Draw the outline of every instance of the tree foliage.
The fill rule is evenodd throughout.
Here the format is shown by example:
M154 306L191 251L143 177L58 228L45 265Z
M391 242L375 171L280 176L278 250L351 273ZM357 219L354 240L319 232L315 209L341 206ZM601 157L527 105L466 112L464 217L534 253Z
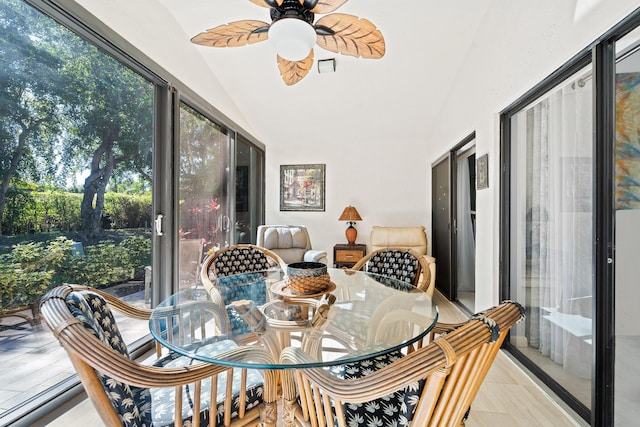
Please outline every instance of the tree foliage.
M81 206L82 230L87 239L100 237L105 194L113 176L119 178L113 181L123 190L149 190L151 179L153 85L100 50L19 0L0 1L0 218L4 210L7 192L11 183L17 179L30 180L41 185L69 185L79 174L84 174L83 199Z
M68 164L89 165L89 175L85 178L83 199L81 207L82 229L88 239L99 236L104 208L104 199L107 187L115 171L121 176L134 176L139 180L151 182L152 122L152 85L129 69L82 40L77 40L73 60L67 62L63 72L75 85L76 90L70 94L68 101L73 105L70 115L72 130L66 143L65 159Z
M58 137L61 131L64 85L63 78L58 71L61 66L61 59L56 55L53 46L60 44L61 28L51 21L42 19L39 14L22 2L16 1L0 1L0 216L4 210L7 191L13 178L40 180L52 169L41 165L55 165L53 158Z

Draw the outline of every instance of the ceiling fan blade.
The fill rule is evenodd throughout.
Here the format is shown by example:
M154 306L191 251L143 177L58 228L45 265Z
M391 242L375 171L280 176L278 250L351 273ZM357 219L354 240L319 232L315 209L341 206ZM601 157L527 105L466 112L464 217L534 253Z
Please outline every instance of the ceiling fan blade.
M289 61L277 55L278 66L282 78L286 85L291 86L297 83L307 75L313 66L314 53L312 49L307 57L300 61Z
M333 12L349 0L318 0L316 6L311 9L311 12L318 14L325 14Z
M248 0L251 2L259 6L269 8L281 5L283 0Z
M191 42L196 44L213 47L237 47L255 43L268 39L268 34L269 24L261 21L253 20L243 20L221 25L217 27L207 30L193 37Z
M386 47L384 39L381 33L374 24L367 20L356 16L344 14L330 14L318 20L315 26L318 35L317 40L317 44L324 49L334 52L367 59L378 59L384 56Z

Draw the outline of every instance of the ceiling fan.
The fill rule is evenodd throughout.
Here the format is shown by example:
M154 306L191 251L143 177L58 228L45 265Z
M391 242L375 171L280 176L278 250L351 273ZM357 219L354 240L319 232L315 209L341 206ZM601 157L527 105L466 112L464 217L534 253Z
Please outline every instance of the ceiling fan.
M313 47L316 43L324 49L341 54L368 59L379 59L385 55L385 44L383 36L373 23L363 18L351 15L335 13L329 15L348 0L248 0L257 5L270 8L271 23L254 20L243 20L221 25L203 32L192 38L191 42L204 46L219 47L235 47L248 45L269 39L276 49L279 71L286 85L294 85L306 76L312 67L314 55ZM315 14L329 14L319 19L314 25Z

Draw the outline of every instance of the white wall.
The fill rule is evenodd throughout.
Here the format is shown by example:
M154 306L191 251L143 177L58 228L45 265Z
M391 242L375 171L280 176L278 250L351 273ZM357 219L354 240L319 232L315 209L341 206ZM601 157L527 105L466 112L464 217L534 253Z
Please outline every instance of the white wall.
M327 250L331 259L333 244L346 242L345 231L347 224L337 219L347 205L354 205L364 220L355 224L358 231L357 243L368 243L370 230L373 225L427 225L430 221L430 212L428 208L430 165L426 159L426 150L419 147L421 141L412 141L410 145L418 147L407 149L405 154L392 140L377 144L360 141L342 141L338 139L319 146L307 147L300 143L274 148L267 147L267 190L266 194L267 208L266 222L270 224L302 224L308 227L314 247ZM279 212L279 182L280 164L307 164L312 163L326 163L326 193L325 212Z
M476 309L482 309L498 302L499 210L499 113L505 108L638 7L640 2L636 0L542 0L535 2L496 0L493 14L486 14L475 35L474 48L467 52L464 65L449 93L431 132L427 135L415 135L413 140L344 141L337 132L335 139L324 144L307 147L296 138L278 143L277 149L267 149L267 223L304 224L308 226L314 246L330 251L335 243L346 242L344 235L345 224L336 220L347 204L355 205L365 221L358 223L358 242L366 243L372 225L426 225L431 238L431 164L475 129L477 156L489 154L489 188L477 192L476 293ZM279 212L279 164L326 163L327 183L326 212Z
M640 2L628 0L587 0L567 1L546 0L535 2L535 8L529 8L523 13L523 1L500 0L501 6L495 9L503 12L486 16L480 32L476 34L477 49L469 53L463 73L459 76L460 82L473 81L472 85L461 85L454 87L447 98L451 101L443 106L441 117L430 137L450 145L460 139L460 126L464 129L471 128L476 130L476 150L477 156L489 153L490 188L477 192L476 293L476 308L481 309L496 303L499 297L499 184L499 112L580 51L639 6ZM505 38L502 34L517 34L519 39ZM521 46L517 51L512 46ZM518 27L517 33L511 30Z

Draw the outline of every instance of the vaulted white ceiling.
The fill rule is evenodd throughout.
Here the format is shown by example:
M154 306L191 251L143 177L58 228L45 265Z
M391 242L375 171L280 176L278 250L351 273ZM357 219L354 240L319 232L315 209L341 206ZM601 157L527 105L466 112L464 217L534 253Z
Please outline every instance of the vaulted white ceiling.
M332 138L339 132L347 139L365 141L369 138L401 140L412 135L425 134L432 121L437 119L439 109L451 87L455 84L459 69L469 51L474 49L474 34L485 14L490 12L493 0L480 0L457 2L437 2L422 0L388 1L350 0L336 11L367 18L380 29L386 40L386 55L380 60L358 59L333 53L315 46L315 59L336 58L337 68L335 73L319 74L315 68L298 84L288 87L282 81L278 71L274 49L268 42L235 48L211 48L194 45L188 40L203 30L235 20L254 19L270 22L269 11L246 0L110 0L104 1L78 0L80 4L139 49L187 84L215 106L267 144L276 144L279 139L295 135L320 141Z
M339 136L340 142L427 141L434 128L451 128L452 119L459 128L454 137L445 136L449 145L479 126L492 126L484 117L474 123L468 116L478 113L494 115L582 49L637 6L637 0L470 0L448 1L418 0L349 0L336 11L369 19L381 30L386 42L386 55L380 60L366 60L344 56L315 47L315 59L336 58L336 73L319 74L315 68L299 83L290 87L281 82L274 50L268 41L238 48L211 48L191 44L190 38L206 29L237 20L252 19L270 22L269 10L244 0L60 0L64 4L77 3L259 140L274 148L285 139L290 148L292 140L299 139L308 144L325 144Z

